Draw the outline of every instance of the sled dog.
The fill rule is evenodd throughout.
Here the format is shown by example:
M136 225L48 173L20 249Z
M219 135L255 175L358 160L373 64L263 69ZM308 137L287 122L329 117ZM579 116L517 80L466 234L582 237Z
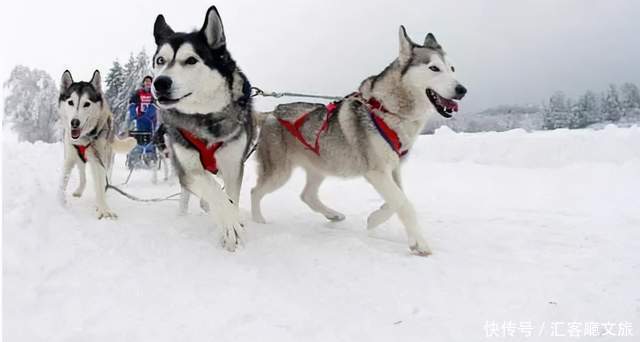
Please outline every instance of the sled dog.
M243 228L240 222L238 206L245 159L248 155L254 138L252 115L251 87L248 80L233 60L228 50L222 22L216 8L212 6L207 11L204 23L200 30L191 33L175 32L166 22L162 15L157 16L154 26L154 36L157 47L153 60L155 78L151 89L161 109L160 114L165 125L174 166L183 190L194 194L206 202L212 216L221 231L221 243L228 250L233 252L241 241ZM224 188L213 178L215 173L223 179Z
M462 99L467 90L456 78L454 66L449 63L442 47L430 32L422 45L412 42L402 25L399 30L399 56L379 74L365 79L357 92L328 105L300 102L280 105L264 119L259 136L257 149L258 173L257 185L251 190L252 215L255 222L265 222L261 207L263 197L281 187L289 178L294 167L302 167L306 173L306 184L300 198L312 209L332 221L339 221L345 218L343 214L327 206L319 199L318 190L325 176L349 177L364 176L383 198L386 203L369 215L367 222L368 228L373 228L383 223L396 212L407 232L410 250L419 255L429 255L431 252L420 230L415 211L402 188L400 167L429 117L436 113L448 118L459 108L456 100Z
M135 146L136 142L134 138L119 139L115 136L111 111L102 90L100 73L96 69L90 82L74 82L71 74L67 69L62 76L58 108L64 127L63 143L64 147L64 157L62 179L59 193L59 197L62 203L66 203L66 188L69 181L71 171L75 165L79 171L80 181L77 189L73 192L73 196L80 197L85 189L86 183L85 169L88 164L93 176L96 195L96 211L98 219L105 218L116 218L117 216L109 207L106 202L105 192L113 161L114 153L127 153Z

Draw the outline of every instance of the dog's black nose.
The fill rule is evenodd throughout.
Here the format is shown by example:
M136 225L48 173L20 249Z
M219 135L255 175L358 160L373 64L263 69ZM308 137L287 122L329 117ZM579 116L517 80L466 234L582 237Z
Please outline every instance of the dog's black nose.
M80 125L80 120L78 119L72 119L70 123L71 127L74 128L74 129L79 127Z
M463 86L459 84L455 87L456 94L461 98L467 93L467 89Z
M157 93L165 94L168 93L172 85L172 79L166 76L160 76L155 79L155 80L153 84L155 89Z

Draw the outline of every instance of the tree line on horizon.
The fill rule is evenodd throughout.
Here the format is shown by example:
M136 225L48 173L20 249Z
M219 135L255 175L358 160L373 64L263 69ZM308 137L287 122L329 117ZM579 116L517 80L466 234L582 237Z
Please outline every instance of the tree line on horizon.
M59 84L44 70L18 65L13 68L8 79L3 83L3 87L8 91L4 103L4 113L3 122L10 125L17 134L20 141L53 143L61 140L63 128L60 123L57 105L59 94ZM150 58L144 50L135 55L131 53L126 63L122 65L118 59L114 60L111 67L103 77L105 81L105 96L113 114L116 132L121 132L125 121L129 100L136 89L140 88L143 77L151 74L150 63Z
M636 120L640 110L640 92L637 85L627 82L618 87L612 83L604 92L597 94L590 90L587 91L577 99L568 98L562 91L557 91L551 96L548 103L544 109L544 116L543 129L572 128L570 129L584 128L597 123L607 122L616 123L626 118L632 118Z
M621 126L640 123L640 91L635 83L625 83L619 86L611 84L605 91L599 93L589 90L576 99L568 98L562 90L554 92L547 102L539 106L518 106L502 105L474 114L457 115L452 119L435 119L427 124L425 133L432 133L438 127L445 125L456 131L465 132L502 131L518 128L529 130L549 130L561 128L577 129L582 128L595 127L599 124L613 123ZM9 78L3 85L8 92L4 102L4 113L3 122L11 125L13 130L17 132L19 140L31 142L40 141L51 143L58 141L63 137L57 109L59 89L54 80L47 72L39 69L18 65L12 71ZM135 55L131 53L126 63L122 64L116 59L103 78L105 82L105 95L113 113L116 132L123 132L130 96L140 87L143 77L151 73L149 55L143 50Z
M466 132L505 131L513 129L524 129L529 131L563 129L597 128L607 124L615 124L619 126L628 126L640 123L640 92L636 84L628 82L618 86L611 84L602 93L588 90L576 99L570 98L561 91L554 92L545 103L538 105L501 105L487 109L477 113L463 113L456 115L451 119L436 118L427 124L423 132L427 134L434 133L436 129L442 126L446 126L457 132Z

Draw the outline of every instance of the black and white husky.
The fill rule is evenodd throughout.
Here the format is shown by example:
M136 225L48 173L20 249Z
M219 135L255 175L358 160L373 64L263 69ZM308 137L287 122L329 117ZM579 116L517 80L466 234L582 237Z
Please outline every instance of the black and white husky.
M167 128L168 141L181 185L185 189L203 199L208 205L211 214L221 230L223 247L232 252L241 241L242 226L240 222L238 206L243 173L244 161L248 155L253 138L252 106L249 81L237 66L227 49L225 36L221 19L216 8L212 6L207 11L204 24L200 30L191 33L173 32L161 14L157 17L154 27L154 35L157 46L153 59L155 78L152 89L160 107L162 119ZM217 173L224 181L224 190L212 175Z
M62 177L59 193L60 202L66 203L66 190L73 167L78 166L80 180L78 188L73 192L73 196L80 197L85 189L86 183L85 168L88 163L93 175L96 194L97 218L116 218L116 214L107 205L105 195L107 178L111 171L114 153L127 153L137 144L134 138L128 138L121 140L115 137L111 110L102 91L100 73L96 69L90 82L74 82L71 73L67 70L62 74L60 94L58 102L58 110L64 125L64 159Z
M325 176L353 177L364 176L385 200L385 204L368 217L368 228L377 227L396 212L407 231L410 249L416 254L427 255L431 252L420 230L414 209L401 187L400 165L431 114L436 112L445 117L450 117L452 112L457 111L457 102L466 94L466 89L456 80L454 67L447 61L443 49L432 34L427 35L422 45L414 44L407 35L403 26L399 28L400 47L399 57L380 74L368 78L359 86L359 91L338 102L325 106L320 104L298 103L280 105L265 119L260 132L257 149L258 169L257 185L252 190L252 216L256 222L265 222L260 205L263 196L281 187L290 178L292 167L301 166L306 172L308 180L300 198L313 210L320 213L330 220L338 221L344 219L344 215L328 207L320 201L317 193Z

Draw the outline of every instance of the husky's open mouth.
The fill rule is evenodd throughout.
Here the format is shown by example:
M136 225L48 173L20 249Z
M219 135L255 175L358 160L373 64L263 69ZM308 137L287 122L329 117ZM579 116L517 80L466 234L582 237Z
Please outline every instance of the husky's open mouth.
M82 128L72 128L71 131L71 137L74 139L78 139L80 137L82 130Z
M158 97L158 102L162 105L169 105L174 104L187 97L191 95L193 93L189 93L177 99L172 99L166 96L162 96Z
M426 94L429 100L434 106L439 114L446 118L450 118L453 116L449 113L458 112L458 103L453 100L445 98L440 95L434 91L430 89L426 89Z

